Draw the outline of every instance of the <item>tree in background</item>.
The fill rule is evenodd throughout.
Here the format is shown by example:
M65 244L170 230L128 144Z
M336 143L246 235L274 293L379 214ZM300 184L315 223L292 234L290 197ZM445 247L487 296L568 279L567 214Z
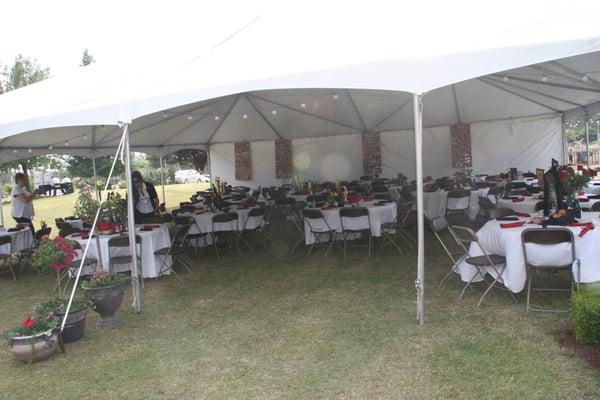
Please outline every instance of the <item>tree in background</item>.
M49 68L41 67L35 59L33 60L22 55L18 55L11 66L6 66L2 72L3 78L3 87L6 92L17 89L48 78L50 74Z
M67 162L67 170L70 175L88 178L93 176L93 167L91 158L76 156L70 156ZM98 177L107 177L113 162L113 157L111 156L96 157L96 168ZM118 161L117 161L113 175L121 175L124 171L123 165Z
M83 50L82 60L80 66L87 66L95 62L95 61L94 57L90 54L87 48Z
M0 93L4 91L8 92L48 78L50 74L49 68L41 67L38 62L22 55L18 55L11 66L5 66L1 73L0 86ZM1 166L5 170L21 168L24 173L28 174L30 169L38 167L45 168L55 168L61 165L57 159L45 156L36 156L25 159L7 162Z

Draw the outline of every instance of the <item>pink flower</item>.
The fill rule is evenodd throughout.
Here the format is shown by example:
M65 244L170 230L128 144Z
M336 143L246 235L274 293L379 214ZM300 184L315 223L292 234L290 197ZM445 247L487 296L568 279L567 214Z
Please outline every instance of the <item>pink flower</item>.
M22 326L27 329L30 329L34 327L35 323L35 322L30 315L24 320L22 322Z
M65 265L61 263L57 262L53 262L52 265L52 269L56 271L62 271L65 267Z
M46 316L47 320L51 320L54 319L55 316L53 312L48 312Z

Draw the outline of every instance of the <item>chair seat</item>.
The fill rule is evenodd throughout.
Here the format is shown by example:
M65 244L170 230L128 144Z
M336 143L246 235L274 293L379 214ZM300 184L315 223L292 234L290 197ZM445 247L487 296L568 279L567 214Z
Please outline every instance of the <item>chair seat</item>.
M492 254L487 257L484 255L466 258L465 261L469 264L477 266L490 266L490 261L495 265L505 263L506 261L505 257L497 255ZM488 258L489 257L489 261Z
M11 254L6 254L2 253L1 255L0 253L0 260L5 260L11 257Z
M181 254L185 252L185 249L180 247L174 247L172 248L166 247L155 251L153 255L164 256L170 255L173 256Z
M79 268L80 264L81 264L81 260L73 260L68 266L68 268L73 269ZM97 264L97 260L92 258L86 258L84 261L83 266L87 266L95 264Z

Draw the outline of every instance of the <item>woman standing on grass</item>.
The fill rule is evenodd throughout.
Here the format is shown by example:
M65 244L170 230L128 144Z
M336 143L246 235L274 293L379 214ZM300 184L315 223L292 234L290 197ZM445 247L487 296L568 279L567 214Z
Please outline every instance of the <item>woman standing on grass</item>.
M17 173L15 176L15 184L12 189L11 194L11 215L17 223L27 223L31 229L32 235L35 231L32 221L34 215L33 200L35 198L35 194L30 191L28 176L23 173Z
M133 193L133 197L135 209L135 219L136 223L141 223L143 219L155 217L159 215L159 202L156 190L153 184L149 182L144 182L144 181L139 171L134 171L132 174L132 179L134 188Z

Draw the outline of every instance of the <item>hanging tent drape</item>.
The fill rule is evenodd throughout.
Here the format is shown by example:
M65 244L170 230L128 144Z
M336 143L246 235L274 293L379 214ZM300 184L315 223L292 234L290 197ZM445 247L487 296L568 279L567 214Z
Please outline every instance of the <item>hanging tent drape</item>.
M279 4L209 52L169 71L106 71L90 66L70 76L54 78L0 96L0 161L53 152L78 155L106 154L116 147L120 137L116 122L130 124L130 149L153 152L196 146L212 147L216 143L328 136L415 129L416 161L423 156L417 142L423 139L423 128L556 114L600 102L600 73L596 66L600 58L600 4L590 1L576 7L555 3L505 1L490 18L488 5L459 2L445 3L424 1L417 4L391 3L376 7L372 5L330 2L312 8L309 2L292 11ZM422 123L413 103L414 94L424 94ZM422 321L424 296L421 290L419 313ZM90 144L91 128L96 127L95 144ZM419 252L419 275L424 268L423 255ZM412 15L398 23L398 15Z

